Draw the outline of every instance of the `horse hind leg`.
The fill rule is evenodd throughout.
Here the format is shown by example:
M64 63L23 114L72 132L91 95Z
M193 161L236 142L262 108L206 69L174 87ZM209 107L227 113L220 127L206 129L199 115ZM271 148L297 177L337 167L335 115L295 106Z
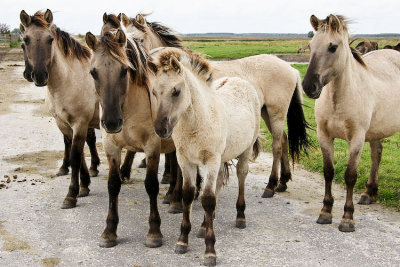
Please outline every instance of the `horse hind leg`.
M372 203L376 200L378 189L378 171L382 155L383 146L380 140L370 141L371 155L371 162L372 160L370 175L369 179L366 185L366 189L364 193L362 195L358 203L359 204L364 205L368 205Z
M287 182L291 179L291 175L289 159L288 154L288 145L287 136L285 132L283 132L282 141L282 147L281 168L281 173L278 186L276 187L275 191L278 192L285 192L287 188Z
M71 148L72 142L70 138L68 138L64 133L64 143L65 147L64 154L63 163L56 175L59 176L67 175L69 173L70 161Z
M121 179L123 182L129 180L130 178L131 170L135 155L135 152L127 150L124 161L120 169L120 173Z
M239 156L238 162L236 167L238 180L239 190L238 196L236 204L237 213L236 222L236 227L240 229L242 229L246 228L246 223L245 214L244 212L246 207L244 195L245 191L245 180L247 176L249 167L248 162L250 158L252 150L252 148L251 148L247 150L243 153L243 154Z
M173 157L176 157L176 152L172 152L170 153L165 154L165 160L163 178L162 176L161 184L168 184L170 181L170 177L175 174L173 172L171 169L171 167L173 163Z
M98 172L98 167L100 163L100 158L99 158L96 146L96 140L95 129L93 128L89 128L87 134L86 142L89 148L91 156L91 165L89 171L89 173L91 177L95 177L98 175L99 171Z
M81 180L80 187L78 197L85 197L89 195L90 189L89 191L89 186L91 182L90 176L86 163L84 153L82 150L82 161L80 171L80 182Z

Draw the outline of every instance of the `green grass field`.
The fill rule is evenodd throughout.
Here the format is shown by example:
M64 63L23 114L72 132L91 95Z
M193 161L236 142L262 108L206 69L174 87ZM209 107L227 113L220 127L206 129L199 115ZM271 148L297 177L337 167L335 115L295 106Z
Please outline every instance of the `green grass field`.
M215 38L185 38L185 44L191 48L205 54L210 58L215 59L220 59L239 58L262 53L296 53L299 46L307 43L310 39L271 38L267 39L223 38L219 39ZM386 206L400 208L400 200L397 192L400 190L400 133L383 140L383 154L379 172L379 195L378 202L382 203ZM344 173L347 165L348 155L348 145L345 141L337 139L335 142L335 154L334 158L335 166L335 182L339 183L344 185ZM316 134L314 130L310 130L309 134L312 141L316 146L315 150L310 151L309 157L304 157L299 161L307 170L323 174L322 157L321 152L317 141ZM366 143L363 150L361 161L359 165L359 174L355 189L362 192L369 177L369 173L371 164L369 143ZM316 124L314 114L314 100L310 99L304 96L304 110L307 121L316 129ZM389 45L397 44L400 40L395 38L371 38L370 41L378 41L380 50L384 45L391 44ZM265 135L266 139L264 146L267 151L271 151L272 139L263 121L262 124L262 130ZM293 67L299 70L303 78L306 72L308 65L302 64L293 64ZM355 41L354 45L363 40L362 39Z
M253 55L265 53L270 54L293 53L297 53L298 48L308 43L312 39L306 38L277 38L279 37L271 38L216 38L184 37L185 46L205 54L208 58L217 59L230 59L241 58ZM370 38L367 40L378 42L379 49L381 49L386 45L395 45L400 42L400 38ZM368 39L360 38L353 43L352 46L356 46L360 42Z

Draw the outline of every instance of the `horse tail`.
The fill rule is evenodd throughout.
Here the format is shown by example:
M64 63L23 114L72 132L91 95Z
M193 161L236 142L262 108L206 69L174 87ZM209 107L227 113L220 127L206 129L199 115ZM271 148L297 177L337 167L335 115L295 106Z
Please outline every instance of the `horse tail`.
M307 129L310 129L310 125L306 121L302 105L302 88L300 75L297 70L297 80L296 87L292 96L287 115L288 136L289 146L289 152L291 156L293 161L298 161L301 151L308 156L308 149L312 145L309 139L309 135L307 133Z
M253 151L251 159L252 161L256 160L263 148L262 144L263 142L263 137L260 135L258 135L256 139L254 144L253 145Z

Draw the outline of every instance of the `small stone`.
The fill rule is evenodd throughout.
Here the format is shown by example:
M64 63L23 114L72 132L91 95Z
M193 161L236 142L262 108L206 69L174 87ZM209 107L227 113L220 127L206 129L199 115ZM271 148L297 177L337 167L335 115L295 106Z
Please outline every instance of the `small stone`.
M290 202L286 202L286 204L290 204Z
M8 175L4 175L4 179L5 177L6 179L10 177Z
M21 169L21 167L18 167L13 170L15 171L20 171Z
M0 184L0 189L4 187L6 187L6 185L4 184Z
M263 201L259 201L257 202L261 204L262 202Z
M10 183L11 181L11 180L8 176L6 183Z
M17 175L13 175L13 178L16 179L19 177Z
M31 185L35 185L35 183L31 183Z

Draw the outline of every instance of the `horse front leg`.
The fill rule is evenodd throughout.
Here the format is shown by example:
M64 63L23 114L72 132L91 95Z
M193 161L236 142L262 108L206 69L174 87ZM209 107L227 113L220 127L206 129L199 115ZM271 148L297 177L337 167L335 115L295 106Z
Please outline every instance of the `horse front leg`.
M334 201L332 194L332 181L334 177L334 167L333 163L334 149L333 139L328 136L328 135L321 131L317 130L318 138L319 143L321 148L323 159L323 167L325 182L325 193L323 201L323 207L317 220L317 223L322 224L332 224L332 209Z
M56 175L59 176L67 175L69 171L70 163L71 146L72 144L71 140L67 135L63 134L64 143L65 147L63 161L63 163Z
M370 146L371 152L370 150L372 164L371 165L370 176L368 181L366 185L366 189L364 193L362 195L358 203L358 204L363 205L368 205L376 201L376 199L378 191L378 171L382 155L383 146L380 140L370 141Z
M342 232L351 232L355 231L355 224L353 218L354 209L353 200L353 191L357 178L357 169L360 159L362 152L363 147L365 140L365 133L360 133L353 137L349 143L349 159L347 168L345 173L346 191L347 189L346 197L346 201L344 207L344 214L338 229Z
M178 213L182 213L183 209L182 202L182 186L183 180L182 173L177 161L176 154L171 152L170 156L171 162L171 172L172 176L174 176L176 182L171 195L171 201L168 212L174 214Z
M67 209L76 207L77 197L79 193L79 175L81 167L82 161L82 157L84 145L87 133L87 126L80 126L73 130L73 135L71 153L71 170L72 168L71 177L71 182L69 188L68 194L65 198L61 207L63 209Z
M150 208L149 225L150 227L146 239L145 245L151 248L160 247L162 244L162 240L163 236L160 229L161 219L158 211L157 202L157 198L159 191L158 173L158 169L160 153L158 148L158 150L149 151L145 151L146 157L146 168L145 188L150 200Z
M121 187L120 170L121 153L121 149L114 145L108 142L103 138L104 149L108 160L109 168L108 186L109 204L108 213L106 221L106 228L101 236L100 247L108 248L117 245L117 227L119 222L118 207L118 196L120 192Z
M88 196L90 191L89 186L91 182L91 181L88 169L86 163L84 154L84 150L82 150L82 159L80 171L80 187L78 197L84 197Z
M130 179L131 170L135 155L135 152L128 150L127 150L124 161L122 165L120 170L121 178L122 181L125 181Z
M98 155L96 144L96 140L95 129L93 128L89 128L87 134L86 142L89 148L91 156L91 165L89 171L89 173L91 177L95 177L98 175L99 171L98 172L98 167L100 163L100 159Z
M175 157L176 159L176 152L172 152L170 153L166 153L165 156L164 173L161 182L161 184L166 184L170 183L170 177L174 175L173 171L171 169L172 164L174 159L171 157Z
M191 219L192 203L194 199L195 191L195 182L197 170L196 166L186 161L182 165L181 163L182 169L183 183L182 188L183 210L183 214L181 226L181 231L180 236L175 249L175 253L179 254L183 254L187 252L188 248L188 236L191 230Z

